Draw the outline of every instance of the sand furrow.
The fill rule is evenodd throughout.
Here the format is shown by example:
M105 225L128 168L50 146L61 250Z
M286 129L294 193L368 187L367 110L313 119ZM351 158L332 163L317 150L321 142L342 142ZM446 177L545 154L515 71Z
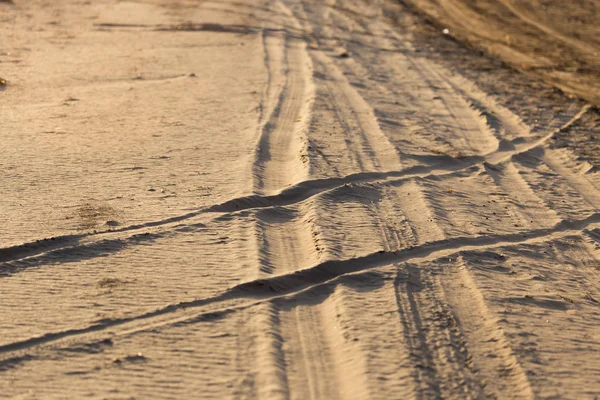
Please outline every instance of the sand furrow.
M361 257L338 261L325 261L308 269L298 271L284 275L247 282L236 286L222 296L213 299L199 300L198 304L206 304L228 298L232 296L272 296L276 294L285 294L305 289L314 285L327 282L344 275L367 270L391 263L428 259L459 251L501 246L512 243L533 243L546 240L550 237L560 237L579 232L583 229L596 224L600 221L600 214L593 214L587 218L580 220L561 221L551 228L534 230L502 235L490 235L474 237L462 237L445 239L398 251L387 252L383 250Z
M462 261L462 257L458 257L455 265L440 277L444 296L450 307L461 334L464 338L465 352L472 369L476 372L476 376L486 397L497 398L532 399L534 398L527 375L523 370L497 321L498 317L489 311L481 291L477 287L467 268Z
M368 270L392 263L435 258L461 251L501 246L512 243L535 243L553 237L561 237L575 233L600 222L600 215L593 214L582 220L561 221L551 228L528 231L504 235L491 235L476 237L462 237L437 241L399 251L381 251L361 257L338 261L325 261L310 268L264 279L259 279L237 285L219 295L214 297L178 303L144 314L132 317L111 319L87 327L49 333L42 336L0 346L0 352L10 352L69 337L104 330L110 327L149 320L176 312L181 309L186 309L233 301L239 298L271 298L302 291L328 282L351 273Z
M328 302L332 301L331 298L319 301L318 297L303 301L299 299L283 306L286 310L283 325L283 336L287 345L286 360L290 385L290 399L303 399L340 398L344 383L349 377L339 373L340 361L336 356L336 352L340 351L340 343L333 343L330 336L332 327L336 320L335 315L328 315Z
M476 378L465 346L465 342L450 308L443 297L443 290L437 278L432 274L430 269L424 269L416 265L408 264L398 268L398 277L396 281L396 291L399 317L404 328L406 341L417 372L417 379L421 396L425 398L483 398L483 389L480 381Z
M0 248L0 262L8 262L21 259L32 256L38 255L42 253L53 251L57 249L61 249L78 243L78 241L86 237L88 235L82 234L80 235L67 235L54 238L49 238L37 240L33 242L29 242L18 245L8 247Z
M260 261L260 271L266 274L278 274L303 269L315 264L319 261L319 249L315 242L314 213L315 205L312 203L319 200L318 199L302 204L299 209L279 208L264 209L257 211L256 216L258 222L256 236L259 241Z
M556 170L549 165L552 161L546 162L545 149L538 148L513 157L512 161L522 177L536 194L543 200L548 208L552 209L563 219L572 219L591 214L595 212L597 203L594 198L594 190L592 185L586 184L589 188L589 194L582 188L581 184L573 183L575 178L567 179L572 174L555 163Z
M262 399L289 399L288 366L285 359L284 344L284 339L282 335L281 316L280 306L272 302L266 302L255 307L257 312L250 321L250 330L254 340L249 344L250 348L248 357L251 361L248 379L252 381L256 393L256 397Z
M466 251L461 253L460 264L468 275L460 277L461 271L448 270L449 287L455 287L459 294L455 299L459 314L466 306L477 306L479 294L486 305L477 312L481 329L477 331L478 321L473 321L475 325L469 325L470 317L463 324L468 340L477 340L472 344L474 364L479 362L492 390L513 393L525 398L549 396L558 390L569 391L574 398L589 396L589 374L599 369L599 363L588 358L564 357L569 353L582 351L589 352L598 347L594 333L586 326L598 318L594 313L581 320L572 316L597 307L592 299L598 295L593 275L585 264L597 264L597 258L578 231L572 234L534 243L515 244L488 250ZM484 350L484 354L478 354L478 350ZM555 359L564 359L556 364ZM484 343L476 344L480 338Z
M277 39L275 44L267 43L267 68L284 69L281 73L268 73L272 77L270 85L283 85L275 106L271 106L268 99L265 109L272 107L270 117L265 119L258 145L254 170L255 184L255 191L262 193L271 193L279 191L288 186L306 179L308 172L305 131L310 124L314 94L314 86L312 82L312 67L306 51L306 46L305 42L286 37ZM277 53L283 50L283 55ZM283 77L283 83L279 82Z
M585 104L580 109L573 113L572 117L563 123L562 124L559 120L555 121L555 126L550 126L545 135L541 136L542 137L524 141L518 140L513 140L514 144L514 148L504 149L500 148L498 151L488 154L485 157L488 162L496 164L511 158L528 152L537 148L546 146L547 143L558 134L567 130L581 119L590 109L590 104Z
M545 150L543 156L543 160L549 167L563 178L571 188L577 192L581 196L597 211L600 207L600 191L596 184L585 175L585 166L578 165L573 159L573 155L569 154L568 150L559 151L555 150Z
M489 121L477 110L470 104L466 100L443 76L440 72L436 70L431 62L424 62L417 58L409 58L410 61L414 63L422 77L429 87L438 88L436 92L448 115L441 113L435 116L438 118L454 120L457 124L455 133L460 144L459 150L464 149L469 154L484 155L496 151L499 147L499 139L495 136L493 131L489 125Z
M401 164L398 153L387 137L381 130L371 107L350 84L342 72L326 54L320 51L316 51L312 54L321 67L321 72L330 78L326 83L332 93L342 117L346 124L353 122L354 126L350 125L350 131L355 133L348 139L353 141L352 136L358 136L362 142L362 146L356 150L363 158L362 164L366 171L385 171L398 170ZM367 156L370 160L370 164L365 164Z
M521 172L513 162L504 162L496 165L486 163L484 165L486 173L491 177L496 185L503 190L503 192L512 197L515 211L521 216L519 224L526 226L533 224L536 226L544 226L553 224L559 221L560 217L554 209L550 208L536 192L521 175Z
M260 152L263 147L268 145L267 141L267 137L269 133L267 125L272 118L281 96L286 82L284 66L285 48L285 36L281 35L275 35L266 29L261 32L261 43L264 53L264 64L266 71L266 87L261 95L260 110L258 122L258 135L259 139L256 148L256 153L254 156L257 162L260 158ZM260 165L255 161L253 175L256 181L263 171L258 171ZM260 182L255 181L254 187L261 186Z

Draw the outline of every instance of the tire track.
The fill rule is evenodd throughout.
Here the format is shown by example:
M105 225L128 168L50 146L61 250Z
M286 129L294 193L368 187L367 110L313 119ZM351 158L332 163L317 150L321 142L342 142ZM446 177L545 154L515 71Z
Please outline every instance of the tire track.
M279 274L305 268L318 262L319 258L318 254L313 243L314 237L313 233L314 207L313 200L296 209L283 208L263 209L256 212L258 222L256 235L259 241L260 261L260 271L265 274Z
M261 135L258 144L254 171L255 183L255 191L259 193L275 193L308 177L308 168L306 156L306 130L310 124L314 97L314 85L312 81L312 67L306 51L306 42L286 37L266 41L266 54L265 58L270 78L264 108L269 116L262 124ZM271 105L275 93L271 86L283 85L275 105Z
M409 264L400 265L396 264L394 286L397 314L399 318L406 353L411 362L409 369L413 379L415 398L483 398L482 384L475 377L464 345L465 341L457 327L449 306L444 299L442 284L432 272L432 268L426 264L417 266ZM388 225L384 213L379 221L386 244L385 250L390 251L404 247L403 243L408 240L395 227ZM423 231L419 226L414 226L413 232ZM442 230L438 227L439 236L444 237ZM438 226L439 222L433 220L433 225ZM412 242L419 243L414 236ZM420 192L420 187L416 186L417 192ZM427 210L428 202L424 202Z
M531 399L535 398L528 378L523 370L501 328L497 323L497 318L488 308L482 293L475 283L461 255L451 269L441 276L441 282L444 292L444 297L448 302L465 342L469 360L473 364L472 368L478 370L477 374L482 390L485 389L485 398L500 398Z
M449 118L456 121L458 134L457 142L461 145L457 150L465 149L467 153L473 152L477 155L484 155L497 151L500 145L499 140L494 134L493 129L489 126L489 121L478 111L451 85L435 70L430 62L422 62L418 59L408 58L416 67L417 71L421 74L422 78L430 87L442 89L442 90L435 91L447 112L447 116L442 115L436 115L436 117Z
M261 338L257 343L256 356L261 362L256 368L256 385L259 389L258 398L325 398L330 392L325 376L328 371L325 366L330 365L327 346L320 331L320 310L313 307L295 307L284 312L276 302L268 302L268 309L259 311L259 315L266 316L267 325L262 329L274 333ZM316 89L312 80L312 64L307 52L305 41L291 41L284 60L286 82L280 98L278 107L273 114L275 120L267 122L259 148L257 189L259 193L278 192L292 184L306 180L310 172L310 162L307 151L308 141L305 133L311 125L313 103ZM280 207L257 210L257 234L260 252L260 270L263 275L292 273L319 262L319 249L315 242L315 203L320 200L316 198L293 208ZM279 10L288 17L291 25L299 28L299 23L285 5L278 3ZM312 360L320 360L324 362L311 364Z
M503 398L507 396L517 398L534 398L529 383L507 341L502 335L499 326L493 323L482 296L471 279L465 266L454 262L452 257L435 260L442 272L433 266L426 267L407 264L397 267L395 286L396 298L406 349L412 360L412 374L418 398ZM403 240L394 228L386 224L385 213L379 222L387 244L385 250L400 248ZM465 290L471 290L478 302L464 302ZM448 259L453 268L447 267ZM414 231L420 231L417 224ZM490 354L495 357L488 361ZM461 279L456 282L457 274Z
M274 114L281 100L286 83L285 70L285 59L286 54L285 41L285 36L281 35L272 35L269 31L263 30L261 34L262 47L264 52L264 63L266 71L266 87L262 94L258 124L258 136L259 138L254 156L253 174L254 182L254 189L259 190L263 185L262 178L264 166L261 161L261 152L268 152L268 138L272 129L268 124L274 118Z
M338 336L339 328L335 328L343 311L336 307L335 303L339 302L339 295L336 288L334 292L325 297L316 293L306 297L287 302L285 320L287 324L284 328L284 334L285 340L288 344L287 361L289 368L290 389L292 398L320 399L325 398L332 399L343 398L342 394L351 392L343 388L353 384L343 369L344 365L339 356L350 356L353 352ZM354 370L355 375L361 375Z
M318 51L313 53L321 72L331 77L331 81L326 81L329 90L332 94L339 114L339 119L348 124L348 132L355 132L361 139L362 144L360 148L351 147L361 160L359 164L367 171L387 171L398 170L401 164L398 153L385 134L381 130L371 107L350 84L345 76L331 60L322 52Z
M278 349L277 356L270 355L271 364L285 365L285 374L280 370L277 378L270 378L280 382L286 382L286 391L278 391L280 398L338 398L340 387L348 378L337 371L340 365L334 354L336 347L332 342L330 324L337 318L328 312L327 304L321 304L311 301L309 305L290 304L283 309L271 302L277 309L278 338L268 338L268 342L274 343ZM291 209L280 208L260 210L256 214L261 223L261 264L267 267L262 270L268 273L283 274L301 270L320 261L320 256L324 251L318 243L318 211L323 205L320 197L316 197ZM290 158L281 147L273 146L273 151L279 151L281 158ZM295 18L290 10L281 5L281 10L291 18ZM278 339L287 344L285 349L277 345ZM281 175L281 168L273 169L274 173ZM305 126L309 127L310 121L305 121ZM273 154L273 159L277 159L277 154ZM293 25L299 26L297 20Z
M594 182L593 182L580 172L573 172L580 168L573 160L573 156L568 154L567 150L560 151L552 150L544 150L543 162L559 175L564 178L568 186L572 188L592 206L597 211L600 207L600 191Z
M594 311L598 305L592 300L597 294L593 276L584 264L597 262L594 254L587 246L585 232L577 232L572 235L550 238L546 241L505 246L491 250L468 251L462 252L459 258L459 266L464 266L468 275L464 281L457 272L443 276L454 281L459 292L455 300L463 307L477 305L477 292L469 292L469 278L484 298L488 307L475 313L481 321L488 321L480 330L463 323L468 336L475 335L475 340L481 334L483 354L473 353L474 361L487 364L481 367L489 383L490 387L526 398L546 397L565 393L574 398L593 396L595 388L590 390L599 364L586 357L580 358L573 355L584 349L594 351L599 347L593 331L598 317ZM575 320L570 316L576 314L587 314L586 318ZM561 329L546 329L550 321ZM582 343L575 339L580 337L592 339ZM486 355L493 354L493 358Z
M465 343L465 339L459 329L451 309L444 298L443 289L439 281L432 273L431 269L425 269L409 264L398 270L397 289L398 313L405 329L405 335L415 367L418 371L417 378L420 388L420 398L484 398L482 385L475 375Z
M538 196L544 201L547 207L553 209L561 218L574 219L584 214L588 215L594 213L597 208L597 204L594 199L594 191L590 184L587 191L579 192L582 188L581 185L569 183L568 179L545 162L548 158L545 156L546 152L542 147L538 149L518 155L513 157L513 161L519 170L521 176ZM556 168L569 175L571 175L550 159L549 162Z
M289 389L288 366L285 358L284 341L282 334L281 310L279 306L273 302L256 305L257 313L253 318L252 333L255 339L251 346L251 359L255 361L251 367L254 375L250 377L256 389L256 397L262 399L289 399Z
M464 92L456 90L430 61L424 61L411 55L412 49L400 38L398 34L377 19L362 19L359 14L336 8L336 14L346 17L359 24L362 28L379 47L396 50L386 55L383 62L377 62L373 59L360 60L363 56L360 52L345 64L352 64L358 76L364 78L364 87L373 92L387 93L386 96L372 94L371 98L396 99L396 104L401 103L407 114L411 115L426 110L436 125L436 129L444 131L443 140L455 149L456 154L477 154L482 155L497 150L499 138L493 133L496 131L490 122L491 113L483 114L470 99L464 96ZM392 107L383 104L380 113L384 121L391 122L390 132L395 136L403 136L394 126ZM410 126L414 131L419 131L421 127L405 117L398 123ZM430 138L427 147L434 149L441 138L439 133L435 138ZM380 77L386 77L379 85Z

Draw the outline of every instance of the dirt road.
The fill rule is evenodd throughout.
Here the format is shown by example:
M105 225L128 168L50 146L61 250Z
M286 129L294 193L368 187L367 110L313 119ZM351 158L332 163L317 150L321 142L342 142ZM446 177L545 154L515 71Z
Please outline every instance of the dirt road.
M555 140L593 112L585 102L561 97L561 108L544 109L534 92L520 92L521 115L505 92L495 92L431 57L411 31L389 21L388 3L356 0L243 2L172 1L18 2L0 5L1 33L0 75L7 83L0 94L2 122L0 272L0 397L20 399L79 398L117 399L144 398L384 399L551 398L593 399L600 396L600 302L600 179L595 168L567 147L555 146Z

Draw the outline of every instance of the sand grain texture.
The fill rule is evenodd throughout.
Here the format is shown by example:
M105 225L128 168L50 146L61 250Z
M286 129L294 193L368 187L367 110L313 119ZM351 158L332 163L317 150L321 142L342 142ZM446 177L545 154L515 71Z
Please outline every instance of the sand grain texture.
M428 57L411 31L390 23L388 3L356 0L242 2L177 0L56 2L18 1L0 5L0 73L7 83L0 95L2 122L0 269L0 398L29 399L67 398L460 399L597 398L600 394L600 331L600 179L594 167L554 141L596 112L583 102L568 100L549 118L532 121L530 108L516 113L503 93L489 93L470 78ZM522 91L523 102L536 94Z

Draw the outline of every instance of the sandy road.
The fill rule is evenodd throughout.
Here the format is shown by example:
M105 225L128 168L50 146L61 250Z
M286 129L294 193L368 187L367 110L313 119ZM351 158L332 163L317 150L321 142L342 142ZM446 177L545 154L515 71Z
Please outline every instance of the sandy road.
M107 0L81 5L65 1L42 9L36 1L1 8L9 48L2 57L7 88L1 92L5 154L2 165L4 227L0 255L0 396L4 398L215 398L345 399L382 398L594 398L600 395L599 329L600 181L596 171L568 150L549 147L549 141L585 116L589 107L573 107L542 128L531 126L503 105L502 94L487 94L467 79L423 57L413 37L385 22L381 3L356 0L249 2L165 1L123 2Z

